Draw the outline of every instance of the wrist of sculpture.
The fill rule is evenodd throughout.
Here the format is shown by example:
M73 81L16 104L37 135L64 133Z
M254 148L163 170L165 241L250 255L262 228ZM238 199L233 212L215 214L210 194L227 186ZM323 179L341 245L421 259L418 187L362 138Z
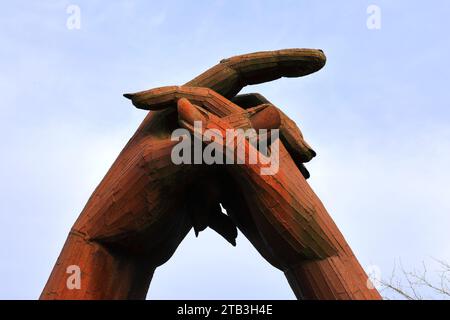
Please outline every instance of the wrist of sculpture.
M68 237L61 253L40 298L44 300L63 298L92 300L103 299L144 299L146 295L154 270L144 259L123 252L111 250L96 241L86 241L81 235L71 232Z
M307 260L290 267L284 271L286 277L291 287L298 299L315 300L380 300L381 296L370 281L353 254L348 255L342 252L334 256L320 260Z

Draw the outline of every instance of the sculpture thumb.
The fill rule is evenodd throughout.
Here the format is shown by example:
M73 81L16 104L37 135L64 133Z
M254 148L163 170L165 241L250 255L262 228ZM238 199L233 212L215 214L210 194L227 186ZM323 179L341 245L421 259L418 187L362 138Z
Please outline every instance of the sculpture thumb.
M202 127L204 127L209 117L208 113L192 104L189 100L185 98L180 98L177 103L178 113L178 118L182 125L191 128L194 126L194 122L199 121L202 123Z

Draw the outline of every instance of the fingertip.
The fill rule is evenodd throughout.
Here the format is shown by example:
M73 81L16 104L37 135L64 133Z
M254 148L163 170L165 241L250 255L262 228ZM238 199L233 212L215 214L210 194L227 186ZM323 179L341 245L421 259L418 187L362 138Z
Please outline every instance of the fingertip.
M257 130L260 129L278 129L281 124L281 119L280 114L277 108L272 105L267 105L265 108L251 116L250 119L253 128Z

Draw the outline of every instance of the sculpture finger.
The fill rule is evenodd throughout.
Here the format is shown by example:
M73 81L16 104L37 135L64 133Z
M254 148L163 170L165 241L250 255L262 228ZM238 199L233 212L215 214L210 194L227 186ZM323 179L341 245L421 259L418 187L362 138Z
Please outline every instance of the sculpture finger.
M287 49L283 50L258 52L236 56L223 60L215 66L209 69L184 85L190 87L202 87L211 89L227 98L231 98L237 94L241 89L247 85L260 83L275 80L282 77L296 77L303 76L318 71L325 65L326 59L324 54L321 50L309 49ZM132 93L123 94L126 97L132 99L134 105L139 108L150 110L160 110L168 107L174 101L170 97L176 94L179 87L175 86L171 86L148 90L132 94Z
M168 86L148 90L132 94L124 94L124 96L132 100L132 103L138 108L148 110L160 110L171 107L175 107L178 100L182 98L186 98L196 105L200 105L209 111L220 117L229 115L233 113L237 113L242 112L242 109L224 97L210 89L201 87L175 86Z
M221 209L219 203L219 185L214 181L202 175L193 187L188 191L187 212L191 219L196 237L201 231L205 230L208 226L223 237L234 246L236 245L237 229L231 218L221 212Z
M316 153L309 145L304 139L302 133L294 121L292 120L278 108L281 115L281 124L280 128L281 138L287 149L293 158L295 162L299 161L301 163L309 162L312 158L316 156Z
M232 98L244 87L248 85L261 83L275 80L282 77L298 77L307 75L315 72L321 69L326 63L326 58L322 50L310 49L299 49L297 48L272 51L265 51L235 56L227 59L223 59L220 63L206 71L184 85L191 86L198 86L210 88L228 98Z
M236 226L231 218L227 215L222 213L219 203L218 205L217 203L210 213L208 223L210 228L214 230L234 246L236 246L236 239L238 234Z

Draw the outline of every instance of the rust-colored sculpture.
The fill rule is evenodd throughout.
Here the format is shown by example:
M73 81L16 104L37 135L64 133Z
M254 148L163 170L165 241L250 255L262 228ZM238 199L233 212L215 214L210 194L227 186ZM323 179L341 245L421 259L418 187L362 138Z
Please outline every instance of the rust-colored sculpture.
M197 233L209 226L234 245L238 227L267 261L284 272L298 298L311 299L381 299L376 290L368 288L366 275L343 237L320 201L306 182L309 174L303 164L314 157L315 153L305 141L296 124L260 94L236 95L244 86L273 80L283 77L300 77L321 69L325 63L325 56L321 50L297 49L253 53L222 60L219 64L182 86L164 87L127 95L136 107L151 111L130 140L91 197L72 229L42 294L40 299L141 299L145 298L154 270L168 260L191 228ZM270 175L261 175L262 162L225 165L208 165L174 164L171 158L172 149L178 143L171 139L172 131L181 127L194 132L194 121L201 121L203 129L213 129L225 136L226 130L236 128L279 129L279 170ZM79 266L81 273L81 288L75 289L67 287L67 268L72 265ZM224 153L231 151L233 157L239 157L235 146L223 146ZM256 146L244 139L245 150L252 150ZM220 204L227 210L228 215L221 213Z

